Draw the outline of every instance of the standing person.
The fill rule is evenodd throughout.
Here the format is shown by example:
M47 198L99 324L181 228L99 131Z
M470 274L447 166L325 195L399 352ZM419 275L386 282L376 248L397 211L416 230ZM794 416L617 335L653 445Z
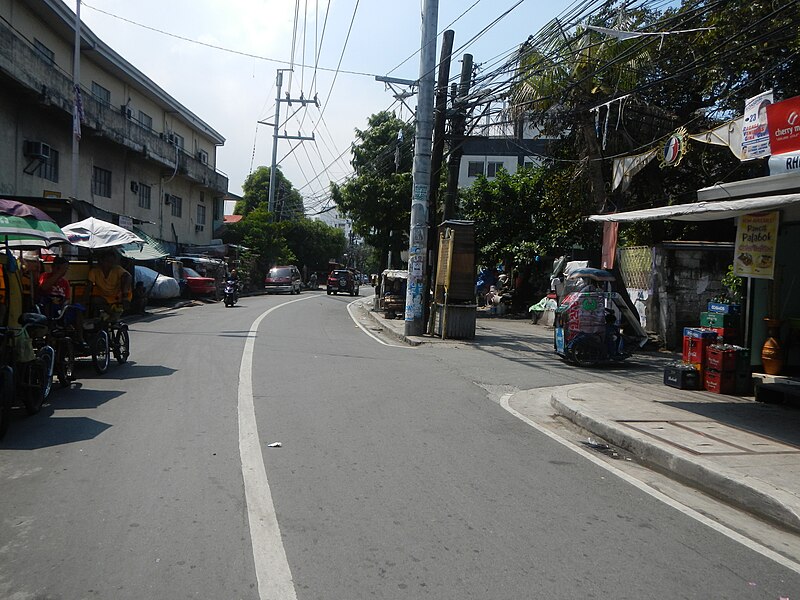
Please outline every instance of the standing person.
M132 290L130 274L118 264L117 254L113 251L108 251L101 256L97 265L89 269L87 291L90 307L95 310L104 309L110 312L120 314L121 310L114 305L121 305L123 309L130 303Z

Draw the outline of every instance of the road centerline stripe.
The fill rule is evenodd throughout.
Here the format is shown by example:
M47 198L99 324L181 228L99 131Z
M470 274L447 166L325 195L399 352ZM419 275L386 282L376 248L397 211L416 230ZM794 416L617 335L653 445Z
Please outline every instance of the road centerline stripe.
M257 317L250 327L243 351L239 373L238 402L239 446L248 518L259 596L260 600L297 600L293 580L281 537L264 463L254 406L252 372L255 343L259 326L264 318L274 311L289 304L315 297L308 296L282 303L267 310Z

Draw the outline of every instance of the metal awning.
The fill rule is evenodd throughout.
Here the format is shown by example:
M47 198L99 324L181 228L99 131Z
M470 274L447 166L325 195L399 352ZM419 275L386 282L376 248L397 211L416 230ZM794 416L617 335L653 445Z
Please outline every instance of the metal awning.
M725 219L751 213L777 209L800 203L800 193L733 200L699 202L686 204L618 213L591 215L588 219L595 222L628 222L654 220L709 221Z
M146 234L139 229L134 227L134 232L145 241L141 244L137 243L122 245L120 251L122 255L135 261L146 261L155 260L163 258L169 254L157 240Z

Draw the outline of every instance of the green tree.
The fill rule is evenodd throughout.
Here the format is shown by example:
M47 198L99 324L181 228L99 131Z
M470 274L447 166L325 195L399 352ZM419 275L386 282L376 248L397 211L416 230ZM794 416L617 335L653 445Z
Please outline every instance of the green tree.
M520 49L519 72L520 82L513 88L514 114L541 128L546 133L561 137L563 145L569 145L573 159L580 159L582 168L574 173L585 180L597 210L604 210L607 200L606 183L610 169L603 170L603 143L598 137L596 117L611 117L608 113L593 112L611 97L618 97L632 91L641 81L641 67L650 60L650 46L635 40L621 41L581 26L567 35L556 20L555 26L545 27L538 37L528 40ZM652 14L642 10L628 11L617 10L610 4L592 18L592 24L623 29L637 29L652 19ZM605 111L614 110L609 105Z
M512 175L503 170L491 181L482 176L463 194L463 213L465 218L476 222L476 245L478 249L478 259L481 264L494 265L502 263L509 269L532 262L537 255L545 255L557 250L566 250L577 244L585 247L593 239L595 227L585 225L578 206L562 199L584 200L581 209L591 203L590 196L575 177L573 170L542 167L521 169Z
M249 273L251 284L258 286L263 280L270 268L277 264L296 263L296 255L289 247L281 231L282 224L273 222L270 214L265 206L259 206L251 211L239 222L228 225L223 238L225 242L243 245L249 249L250 254L253 258L252 267Z
M368 127L364 130L356 130L356 140L353 145L351 162L356 174L343 185L331 184L331 195L341 213L352 220L354 231L379 252L381 269L385 268L388 251L398 253L407 247L405 240L410 221L412 150L414 135L414 127L397 118L391 113L385 111L372 115L368 120ZM402 131L402 138L397 137Z
M253 211L259 207L268 208L270 177L270 167L260 166L248 176L243 185L243 199L237 202L234 213L246 217ZM292 184L283 174L280 169L276 169L277 177L275 191L275 220L280 221L304 218L303 196L294 188Z
M341 256L345 249L346 243L344 232L321 221L306 219L293 220L280 223L280 232L285 240L288 247L296 258L296 265L301 268L306 267L311 271L320 271L325 270L330 259L335 259Z

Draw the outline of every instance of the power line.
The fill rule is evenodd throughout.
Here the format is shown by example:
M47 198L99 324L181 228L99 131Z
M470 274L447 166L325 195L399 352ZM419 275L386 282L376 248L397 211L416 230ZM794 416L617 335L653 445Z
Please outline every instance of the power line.
M293 62L284 60L272 58L232 49L204 42L169 32L134 21L95 7L88 4L82 1L82 6L138 27L190 43L233 54L250 58L286 65L292 66ZM359 71L315 66L316 70L368 77L374 79L376 74ZM296 66L305 67L310 67L310 65L301 64Z

